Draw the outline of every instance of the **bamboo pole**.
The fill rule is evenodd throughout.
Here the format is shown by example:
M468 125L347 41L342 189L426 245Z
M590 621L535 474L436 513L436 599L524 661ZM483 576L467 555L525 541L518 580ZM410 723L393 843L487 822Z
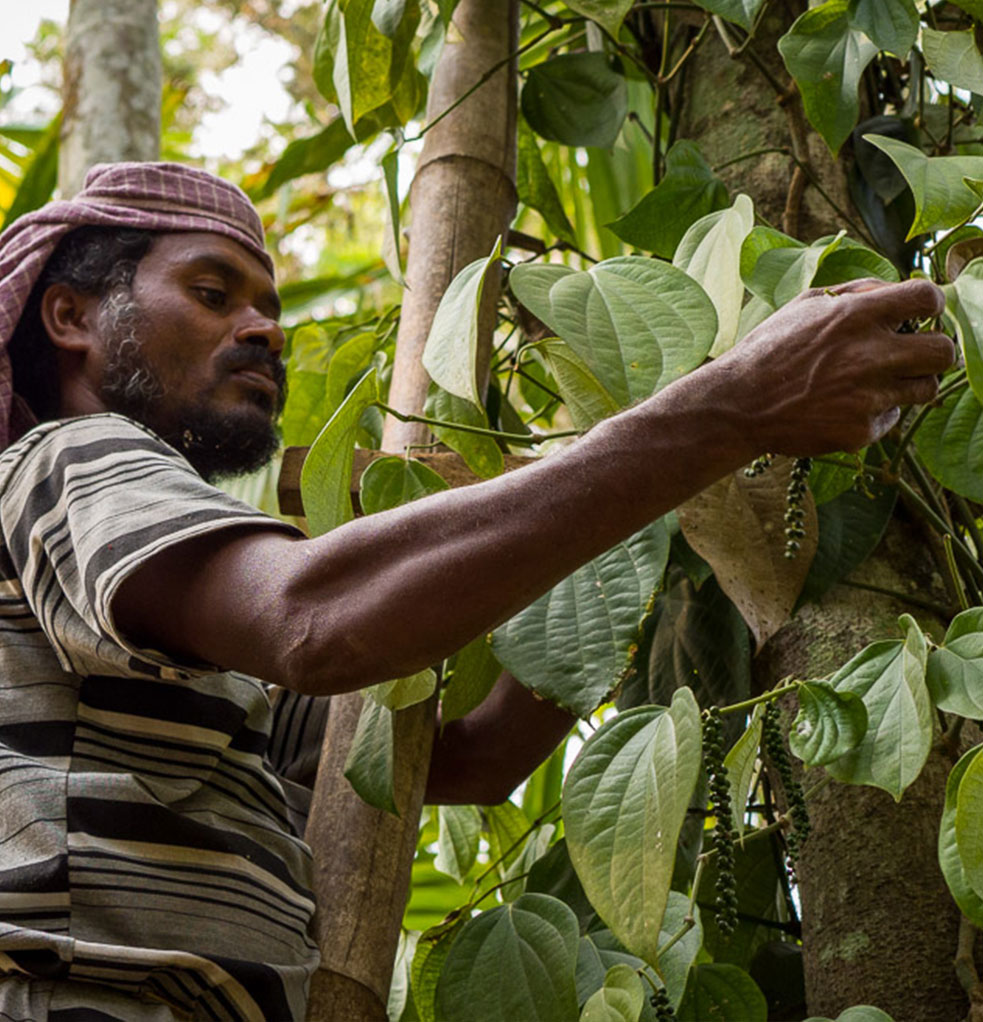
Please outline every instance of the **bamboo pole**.
M506 60L517 47L518 0L460 0L432 84L428 107L428 122L448 108L494 66L505 61L505 66L428 132L411 191L412 228L407 270L408 286L402 312L389 402L403 413L420 414L430 382L421 364L423 347L440 298L459 269L490 252L496 237L506 232L515 208L515 66ZM371 808L360 800L343 777L343 767L363 701L358 693L336 698L332 704L306 836L314 852L314 884L318 907L316 929L323 962L312 984L309 1019L325 1022L380 1022L386 1018L386 1003L413 861L434 729L435 699L396 714L396 799L400 818ZM396 453L425 438L425 427L388 420L382 448ZM490 355L498 281L489 281L482 313L483 371Z

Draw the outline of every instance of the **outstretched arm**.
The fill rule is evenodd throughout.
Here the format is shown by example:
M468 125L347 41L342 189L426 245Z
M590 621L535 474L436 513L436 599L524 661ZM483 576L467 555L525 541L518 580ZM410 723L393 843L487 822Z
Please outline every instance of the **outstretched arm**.
M140 642L227 668L238 669L301 691L321 694L349 690L413 672L440 660L528 604L573 570L763 451L801 455L860 447L880 436L898 420L899 406L932 400L936 375L952 364L953 344L940 334L897 334L901 321L941 312L941 291L923 279L893 285L858 282L801 296L774 315L732 351L627 411L603 422L572 446L521 471L467 488L447 491L380 515L362 518L312 541L265 533L234 532L181 544L159 554L128 579L113 602L120 628Z

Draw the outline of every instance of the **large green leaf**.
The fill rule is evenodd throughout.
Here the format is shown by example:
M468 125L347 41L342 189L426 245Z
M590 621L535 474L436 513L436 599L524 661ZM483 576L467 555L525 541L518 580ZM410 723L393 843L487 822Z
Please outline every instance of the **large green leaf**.
M426 700L435 692L437 680L435 672L428 667L421 671L411 675L367 687L362 691L367 698L371 698L380 705L394 711L406 708Z
M493 632L492 649L499 661L525 685L580 716L587 716L615 688L629 664L642 620L647 615L653 593L660 583L668 556L669 542L664 522L658 520L585 565Z
M379 398L376 374L373 369L361 379L321 431L308 453L301 474L301 491L303 503L312 535L320 535L352 519L354 515L350 495L355 433L362 413Z
M439 870L461 883L476 861L482 827L481 813L474 805L444 805L438 807L439 833L437 854L434 865Z
M927 415L915 436L915 443L918 451L932 475L947 487L964 496L977 501L983 501L983 405L968 386L956 390L944 398L941 405L932 409Z
M957 798L961 782L968 768L978 756L983 746L976 746L965 753L951 770L947 781L944 807L939 829L938 852L940 866L951 894L962 912L976 927L983 927L983 900L967 880L957 844L956 830Z
M789 744L792 752L808 766L823 765L841 757L858 745L867 731L868 719L867 710L861 697L851 691L837 691L829 684L822 682L806 682L799 686L797 693L800 708L789 734Z
M657 595L651 617L646 624L646 634L651 636L647 663L638 664L634 675L626 681L619 696L619 707L651 703L667 705L679 684L688 684L701 706L724 705L742 700L750 695L751 657L748 629L736 607L724 594L712 575L698 587L675 563L669 570L664 590ZM734 718L727 718L724 731L732 739L737 736L728 729ZM674 540L672 558L677 562L679 544Z
M492 437L447 427L432 427L437 438L448 447L460 454L472 472L482 478L493 478L504 470L504 459L501 449ZM427 416L436 420L485 429L490 427L484 408L468 399L455 395L438 386L432 386L426 399L425 410Z
M396 456L375 459L364 471L360 480L360 504L364 514L372 514L397 507L424 496L448 489L448 484L442 477L421 462Z
M344 775L360 797L370 805L398 816L394 793L393 713L389 708L370 698L365 698L356 730L345 762Z
M638 957L627 952L607 928L593 928L581 938L579 946L576 979L579 1003L584 1004L602 987L608 970L614 965L625 965L640 974L644 973L653 984L659 982L655 972ZM639 1022L657 1022L655 1011L647 999L638 1017ZM679 985L678 996L682 995L682 985ZM694 957L699 949L698 945L693 951ZM682 983L686 983L684 971ZM673 1003L679 1003L676 996ZM675 896L678 892L670 892Z
M431 325L422 360L424 366L431 377L441 388L476 405L482 404L476 376L479 324L478 319L484 283L487 275L497 264L500 257L501 241L499 237L488 257L474 261L458 273L442 297Z
M970 219L980 204L979 196L965 182L964 178L977 179L983 178L983 156L958 156L928 157L919 149L895 138L868 134L864 138L887 154L902 173L913 193L916 209L915 217L907 236L908 240L919 234L954 227Z
M568 773L563 792L563 809L568 851L591 903L625 947L652 965L657 965L661 926L669 896L677 840L701 766L701 729L699 708L689 688L678 689L669 708L641 707L626 712L605 723L587 742Z
M983 259L978 258L971 261L965 266L951 285L946 286L947 302L947 312L955 322L957 334L964 356L969 383L978 400L983 401Z
M751 28L753 21L765 0L697 0L699 6L710 12L735 23L747 30Z
M947 82L954 87L977 93L983 93L983 56L977 46L973 28L962 31L937 31L928 27L923 27L921 45L925 61L935 77Z
M977 756L968 760L962 778L958 784L954 825L957 852L966 882L977 897L983 898L983 759Z
M611 147L616 140L627 112L627 89L624 76L613 70L606 55L600 52L564 53L529 68L521 96L522 111L531 127L543 138L572 146Z
M544 162L534 135L525 120L520 117L518 126L517 141L518 158L516 187L519 201L540 213L548 227L556 237L576 246L576 233L568 218L553 181Z
M973 607L957 615L950 624L942 644L929 653L926 671L926 680L933 702L941 710L972 719L983 719L983 608Z
M580 1016L580 1022L638 1022L645 1000L645 994L640 977L632 967L624 963L616 963L607 971L603 986L588 999Z
M700 286L680 270L649 258L621 257L603 261L580 273L556 264L516 266L510 273L510 287L518 299L572 348L621 407L648 396L699 365L709 351L718 327L712 302Z
M576 917L565 904L544 894L527 894L508 905L497 906L467 921L451 948L440 977L437 992L438 1016L445 1019L466 1019L471 1022L570 1022L577 1017L578 1009L574 976L579 937Z
M755 707L747 727L725 756L724 763L730 782L730 796L734 826L739 837L744 832L747 800L753 783L763 727L763 711L760 704Z
M926 647L925 638L917 624L908 614L898 619L905 634L904 641L880 641L869 646L836 672L828 681L835 690L855 693L863 700L868 716L868 729L860 744L841 758L826 765L830 775L844 783L869 784L886 790L897 800L920 773L931 747L934 717L925 679Z
M918 35L919 15L913 0L849 0L849 17L852 26L867 35L878 48L904 59Z
M716 1022L767 1022L768 1014L767 1001L755 982L746 972L731 964L710 963L698 965L691 971L684 996L677 1012L678 1022L706 1022L712 1018Z
M366 371L371 364L378 342L374 332L364 331L348 338L340 344L332 356L328 365L325 386L327 407L331 413L340 406L349 390L349 385Z
M778 242L774 235L757 234L759 242L776 242L760 252L753 264L753 268L744 278L750 291L773 307L780 307L809 287L825 259L832 255L842 245L842 234L832 239L824 238L809 246L790 245ZM742 254L742 261L746 266L747 251ZM755 231L747 239L755 238Z
M532 828L529 819L517 805L509 800L497 805L485 808L489 838L489 855L491 860L500 866L500 873L504 874L519 855Z
M501 666L494 656L486 635L478 637L457 653L451 661L450 675L441 700L441 720L443 724L464 717L482 702L490 692L501 673Z
M859 112L858 84L866 66L877 53L878 47L861 31L851 24L847 0L828 0L805 12L794 23L788 33L779 40L778 47L788 70L798 85L807 117L835 154L854 128Z
M751 198L742 194L737 196L731 208L708 214L689 228L681 240L673 257L673 264L699 283L712 301L717 315L717 331L709 355L716 358L732 347L736 339L745 290L740 271L742 245L754 226L754 207Z
M690 226L708 214L725 207L728 201L727 188L705 161L696 143L684 139L675 142L667 153L665 173L659 183L625 214L606 226L623 241L644 251L651 252L665 259L671 259L680 241Z
M604 388L581 358L564 341L554 338L541 342L539 347L555 380L560 393L569 412L575 428L585 431L597 422L617 412L620 406Z
M440 1022L437 1012L436 1001L437 987L442 970L454 942L465 921L459 918L454 925L438 924L433 931L423 934L418 941L411 967L411 987L414 1005L421 1022ZM456 885L452 885L456 894L458 890ZM414 882L416 879L414 862Z
M597 22L614 38L618 39L618 32L626 14L631 7L633 0L565 0L566 6L572 10Z

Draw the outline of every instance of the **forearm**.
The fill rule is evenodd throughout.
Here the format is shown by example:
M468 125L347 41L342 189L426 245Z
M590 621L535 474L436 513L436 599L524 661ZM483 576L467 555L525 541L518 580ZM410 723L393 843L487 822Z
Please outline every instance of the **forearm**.
M412 672L437 661L531 602L571 571L749 459L751 448L735 433L720 429L719 411L692 399L683 384L634 410L601 424L571 449L494 481L444 493L385 514L358 520L293 552L297 561L288 603L299 608L294 623L310 658L301 673L310 685L347 688ZM320 651L310 640L319 633L327 643Z
M575 724L576 718L548 701L536 697L508 673L503 673L488 698L467 717L449 723L439 731L434 747L425 798L431 804L468 804L491 805L502 801L551 754Z

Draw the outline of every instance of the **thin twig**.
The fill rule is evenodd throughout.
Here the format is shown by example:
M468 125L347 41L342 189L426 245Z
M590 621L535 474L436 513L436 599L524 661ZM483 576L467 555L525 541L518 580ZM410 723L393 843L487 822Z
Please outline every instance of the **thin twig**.
M854 581L847 579L842 579L839 584L851 588L876 593L911 605L946 618L951 617L953 613L953 608L942 605L918 596L871 584Z

